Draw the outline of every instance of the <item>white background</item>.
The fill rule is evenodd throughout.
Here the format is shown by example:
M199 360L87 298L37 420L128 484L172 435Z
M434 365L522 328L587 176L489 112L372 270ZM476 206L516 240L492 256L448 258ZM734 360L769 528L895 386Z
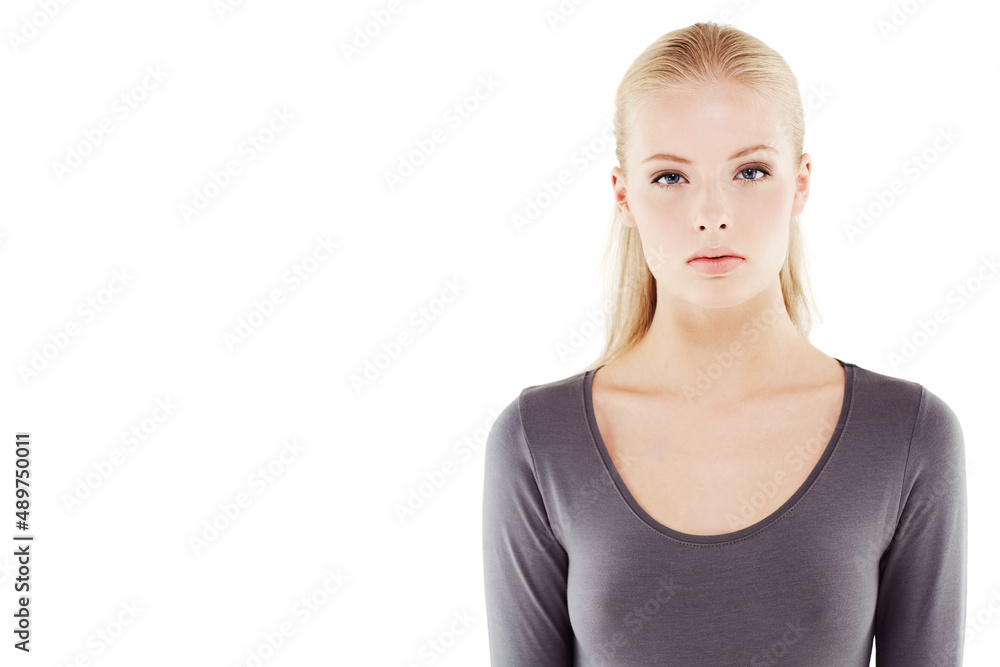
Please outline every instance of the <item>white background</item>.
M966 438L970 512L967 665L983 665L1000 651L1000 598L995 511L998 280L986 281L961 311L947 297L1000 249L1000 221L989 203L997 183L996 3L910 1L888 35L878 25L894 16L892 2L584 2L553 24L555 3L408 2L351 58L342 51L387 3L244 2L225 12L210 0L152 3L101 0L49 4L18 0L3 3L0 311L3 315L0 429L5 446L1 540L13 544L13 437L18 430L32 433L32 655L13 651L13 546L0 549L3 662L54 665L243 665L284 622L295 631L263 665L427 665L430 640L449 644L433 665L488 665L481 549L482 445L493 416L525 387L575 375L599 353L602 332L583 327L599 302L595 273L609 222L614 147L601 139L618 83L631 61L659 35L699 20L727 20L778 50L798 76L809 112L805 148L813 158L812 188L802 220L810 251L814 293L824 319L811 340L826 353L865 368L923 383L956 411ZM572 169L573 183L519 231L511 220L563 169ZM907 189L852 243L844 230L898 178ZM385 180L437 127L446 139L395 189ZM904 169L946 127L959 137L916 180ZM950 318L901 365L890 360L940 307ZM414 488L446 468L453 473L405 520L396 511ZM447 121L449 108L475 94L481 77L498 82L459 125ZM293 440L301 450L263 487L251 479ZM408 333L408 341L360 390L353 382L395 339ZM251 501L213 539L205 529L243 494ZM210 186L231 159L241 167L224 188ZM285 297L266 318L253 315L275 289ZM182 213L208 185L208 205L187 220ZM258 325L235 347L226 342L247 319ZM322 601L306 618L295 604L312 594ZM337 570L347 580L327 596L321 586ZM300 285L282 279L295 266L312 271ZM55 168L74 151L87 154L69 172ZM97 631L117 632L118 617L131 622L108 646ZM269 135L275 108L295 117ZM579 148L594 144L594 159L579 170ZM452 621L464 613L473 622L454 638ZM103 118L113 130L87 149ZM433 322L418 326L421 308L434 308ZM145 430L142 441L122 440L131 429ZM583 347L561 354L583 330ZM121 613L129 603L141 608L134 620ZM250 159L249 136L265 141ZM158 400L176 405L169 416L157 410ZM318 239L339 245L329 255Z

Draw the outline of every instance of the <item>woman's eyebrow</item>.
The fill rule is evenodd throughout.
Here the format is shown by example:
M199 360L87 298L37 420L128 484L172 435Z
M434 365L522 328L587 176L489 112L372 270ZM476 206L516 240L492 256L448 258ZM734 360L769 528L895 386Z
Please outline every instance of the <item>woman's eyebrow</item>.
M763 144L759 144L738 151L728 158L728 160L734 160L760 150L765 150L777 153L776 149L770 146ZM659 153L646 158L642 163L657 159L674 161L684 164L692 164L691 160L671 154Z

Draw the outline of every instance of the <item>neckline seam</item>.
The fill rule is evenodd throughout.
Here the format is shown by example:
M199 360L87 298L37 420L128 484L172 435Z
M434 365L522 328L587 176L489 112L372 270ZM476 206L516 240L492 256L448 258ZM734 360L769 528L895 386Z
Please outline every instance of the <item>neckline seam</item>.
M700 535L684 533L671 528L653 518L636 500L618 472L596 423L592 392L593 375L599 367L582 373L582 397L588 432L605 472L609 477L619 497L632 514L645 526L661 537L686 546L699 547L729 546L759 535L769 528L777 524L796 508L820 480L838 449L844 433L847 429L853 410L856 365L834 357L845 370L845 384L841 410L831 438L817 463L802 484L775 512L756 523L733 532L714 535ZM736 537L726 538L751 529L750 533Z

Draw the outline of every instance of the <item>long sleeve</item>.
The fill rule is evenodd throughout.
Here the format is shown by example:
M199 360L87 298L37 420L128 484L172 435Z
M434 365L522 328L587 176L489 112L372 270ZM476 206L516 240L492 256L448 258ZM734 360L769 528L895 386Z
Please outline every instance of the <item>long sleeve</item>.
M941 399L926 389L922 389L903 480L899 517L893 538L880 563L880 576L875 621L875 654L878 667L943 665L953 667L962 665L966 601L967 559L967 496L964 436L956 415Z
M500 413L488 436L484 455L483 542L487 624L492 667L572 667L574 646L567 604L568 555L551 530L544 502L538 486L532 457L522 424L519 396Z

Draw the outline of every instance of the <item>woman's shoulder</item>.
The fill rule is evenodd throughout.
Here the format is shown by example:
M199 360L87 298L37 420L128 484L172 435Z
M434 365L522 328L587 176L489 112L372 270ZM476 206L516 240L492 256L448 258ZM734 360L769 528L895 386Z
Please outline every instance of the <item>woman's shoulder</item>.
M854 388L866 402L887 405L905 405L915 411L919 406L922 394L928 390L919 382L875 371L863 366L847 362L843 363L851 367L854 376L853 380Z
M851 363L855 375L854 382L855 401L864 405L868 414L911 427L911 435L916 438L925 438L929 435L948 436L951 441L962 434L956 413L942 397L920 382L874 371Z
M562 414L576 419L584 408L584 382L590 370L581 370L554 380L524 386L520 391L501 411L497 421L502 421L509 425L515 424L522 428L528 423L544 421L554 424Z
M570 375L565 375L561 378L539 383L524 386L513 402L519 404L522 409L556 408L576 403L582 395L583 384L586 377L591 371L588 369L575 372Z
M585 370L551 381L524 386L519 393L502 408L491 426L486 449L495 455L499 451L505 451L510 455L527 459L552 448L553 444L579 435L586 418L586 410L584 400L584 381L589 371Z

